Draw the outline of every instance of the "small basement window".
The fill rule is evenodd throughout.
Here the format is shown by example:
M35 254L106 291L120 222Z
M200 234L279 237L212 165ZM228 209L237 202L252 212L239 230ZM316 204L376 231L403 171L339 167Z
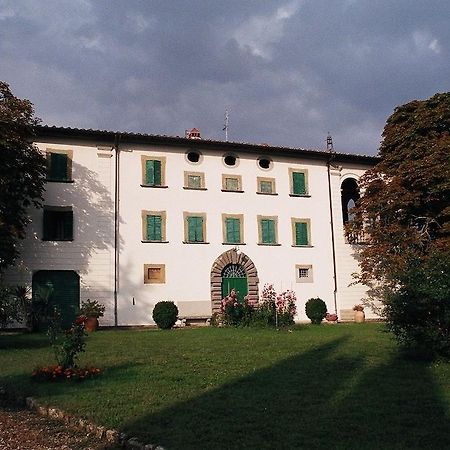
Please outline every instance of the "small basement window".
M165 284L165 264L144 264L144 284Z
M303 283L311 283L313 282L312 269L312 265L296 265L296 282Z

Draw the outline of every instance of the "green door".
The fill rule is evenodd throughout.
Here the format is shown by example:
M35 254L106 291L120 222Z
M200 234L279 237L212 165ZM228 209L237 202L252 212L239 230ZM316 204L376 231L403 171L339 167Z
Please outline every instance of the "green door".
M33 301L43 304L47 303L47 311L52 312L54 305L59 309L61 316L61 324L63 328L69 328L75 319L80 303L80 283L78 274L73 271L38 271L33 276L32 285ZM40 328L46 328L46 323L40 323Z
M243 302L244 298L248 293L248 286L246 274L244 269L242 266L235 264L230 264L225 267L222 274L222 298L228 295L232 289L236 289L235 290L238 296L238 301Z

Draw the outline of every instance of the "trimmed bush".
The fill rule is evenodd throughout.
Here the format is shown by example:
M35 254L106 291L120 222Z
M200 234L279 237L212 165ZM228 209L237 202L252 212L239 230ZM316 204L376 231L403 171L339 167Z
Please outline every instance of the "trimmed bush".
M174 325L178 317L178 308L173 302L169 301L161 301L156 304L153 310L152 316L159 329L171 329Z
M312 324L320 324L325 317L327 313L327 308L325 303L322 299L318 298L312 298L307 301L305 306L305 310L307 317L311 320Z

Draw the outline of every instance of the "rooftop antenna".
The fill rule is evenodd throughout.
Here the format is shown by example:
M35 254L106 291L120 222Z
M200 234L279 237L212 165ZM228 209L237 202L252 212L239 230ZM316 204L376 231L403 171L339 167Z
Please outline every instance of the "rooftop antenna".
M224 124L223 131L225 131L225 141L228 142L228 128L229 118L228 109L226 109L224 117Z
M334 153L333 141L330 132L328 132L326 143L326 147L328 152L330 153Z

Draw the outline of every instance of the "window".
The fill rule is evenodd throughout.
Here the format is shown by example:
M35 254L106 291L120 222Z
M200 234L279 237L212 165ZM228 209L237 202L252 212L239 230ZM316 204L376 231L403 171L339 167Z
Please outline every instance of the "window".
M47 181L62 182L66 182L71 181L72 176L71 172L72 166L72 159L73 151L57 151L49 150L46 152L47 164Z
M343 221L344 225L353 220L353 214L352 210L356 205L356 203L359 199L359 188L356 180L352 178L347 178L342 182L341 187L341 201Z
M238 165L238 161L239 161L237 156L232 154L228 154L223 156L223 162L226 166L231 167L235 167Z
M293 246L310 246L310 219L305 219L291 218L292 228Z
M184 215L185 237L185 243L206 243L206 214L202 213L189 213L185 212Z
M73 214L72 207L62 207L44 206L43 217L43 240L50 241L68 241L73 240Z
M306 170L299 170L289 169L290 176L290 180L291 196L308 196L308 190L307 186L308 178Z
M198 164L200 161L201 163L202 156L199 152L195 151L189 151L186 155L187 160L191 163L194 164Z
M142 156L142 186L149 187L168 187L165 184L165 157L150 157Z
M296 265L296 282L301 283L312 283L313 281L312 265Z
M243 244L243 215L238 215L222 214L223 232L223 244Z
M239 192L243 192L242 189L242 177L238 175L222 175L222 191Z
M205 180L204 173L200 172L184 172L184 188L186 189L201 190L205 190Z
M260 194L276 195L275 184L275 179L273 178L269 178L257 177L257 193Z
M161 284L165 283L165 264L144 264L144 284Z
M271 159L264 157L262 157L258 159L258 165L261 169L265 170L269 170L273 165L273 163Z
M258 224L259 244L266 245L278 245L277 224L278 218L274 216L272 217L258 216Z
M144 242L166 242L166 211L142 211L142 238Z

